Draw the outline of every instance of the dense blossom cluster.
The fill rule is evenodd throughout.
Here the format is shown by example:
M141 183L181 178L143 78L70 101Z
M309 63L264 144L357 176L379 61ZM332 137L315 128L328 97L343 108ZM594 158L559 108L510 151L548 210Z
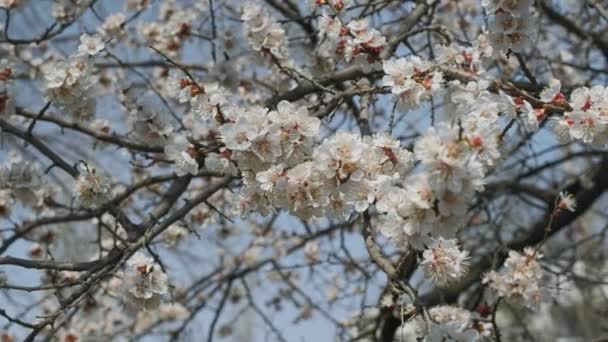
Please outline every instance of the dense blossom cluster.
M91 57L100 53L106 46L99 35L91 36L85 34L80 37L81 43L78 48L78 52L70 56L65 60L59 60L53 64L47 65L45 70L46 90L48 100L69 114L76 120L89 120L94 116L96 105L96 95L94 87L97 81L93 71L93 65Z
M439 45L436 47L437 53L436 60L438 64L442 65L451 66L475 74L480 74L486 71L487 66L491 60L494 51L486 35L481 35L474 41L472 46L464 46L453 42L448 45Z
M124 14L119 12L111 15L106 18L103 24L99 28L97 32L105 38L120 38L126 34L124 27L126 23L127 18Z
M168 137L176 128L175 122L170 113L159 98L152 94L140 91L130 87L124 90L124 98L122 102L126 111L126 121L134 140L145 142L151 144L161 144L166 142Z
M95 0L0 0L0 128L0 146L12 149L0 154L0 295L19 291L43 293L26 312L0 306L0 320L43 338L69 342L94 340L123 341L158 333L180 341L209 307L216 311L207 338L234 336L237 319L225 322L232 312L260 315L269 332L283 340L267 310L296 315L292 323L325 318L335 324L339 340L466 341L521 340L508 316L527 306L550 318L553 303L543 301L546 288L573 290L555 300L571 309L584 302L589 286L608 282L604 235L604 198L605 148L608 143L608 94L599 53L606 51L594 18L575 30L579 18L560 19L561 10L537 15L554 5L527 0L397 1L308 0L308 8L297 1L177 1L126 0L106 8ZM46 9L52 22L42 30L22 30L34 2ZM39 284L19 285L21 274L4 271L5 265L40 273ZM329 310L349 307L361 295L357 314L343 321ZM608 287L594 286L589 296L603 311ZM561 41L546 25L574 33ZM591 1L586 12L598 14L603 10ZM20 339L1 330L0 341ZM583 263L579 251L591 245ZM368 294L379 295L374 306ZM532 319L530 326L548 323Z
M282 207L303 218L330 216L345 219L353 212L364 212L373 203L382 214L378 229L400 246L412 245L422 249L431 242L430 237L451 238L463 224L469 206L476 192L483 189L486 167L493 165L500 156L498 136L498 115L516 100L507 95L499 96L486 91L487 85L482 82L461 87L457 82L450 84L452 102L463 116L463 127L442 122L437 128L432 128L416 143L414 154L401 147L399 142L390 136L381 134L370 137L359 137L353 133L339 132L314 148L314 138L319 132L319 120L308 115L307 109L282 101L274 112L260 107L240 108L227 101L223 91L213 99L216 111L212 117L224 121L217 129L224 146L220 153L210 153L205 159L205 167L211 171L226 174L236 174L237 170L242 174L245 186L240 196L238 208L240 212L257 212L265 215ZM429 90L439 90L443 77L439 71L432 71L430 63L415 57L385 63L385 69L390 69L393 74L385 77L385 84L392 86L393 92L417 96L409 102L419 103L425 99L427 89L420 84L429 84ZM178 174L196 173L198 168L196 160L197 149L182 136L174 136L165 150L169 159L175 162ZM169 82L172 96L182 102L192 102L199 98L210 101L213 96L199 90L199 85L182 73L173 72ZM417 172L411 173L414 160L421 161ZM480 88L473 97L469 95L471 86ZM410 84L408 89L401 91L405 84ZM414 74L403 76L410 69Z
M191 33L192 27L192 23L199 12L198 7L188 8L179 8L173 1L167 1L162 3L159 13L159 20L141 24L138 28L138 32L147 44L171 56L176 56Z
M460 250L455 239L443 239L442 237L433 240L429 246L425 249L422 255L423 259L420 264L424 271L426 276L441 285L446 285L459 279L467 273L468 269L468 262L469 252Z
M241 18L244 22L243 28L250 45L254 50L269 54L280 62L288 59L289 55L287 38L283 27L274 19L270 16L265 8L254 2L247 2L243 7L243 13Z
M570 95L568 103L572 110L565 112L563 116L555 118L555 130L559 137L566 141L571 140L579 140L585 143L600 146L605 146L608 141L608 88L603 86L595 86L576 88ZM555 103L562 104L566 103L565 97L560 91L560 87L561 83L557 80L553 80L550 87L543 92L543 101L550 103Z
M496 292L499 297L504 297L513 302L531 306L538 303L542 298L542 292L541 281L543 278L543 271L538 261L542 256L535 248L526 248L522 254L515 251L510 251L504 265L504 270L500 272L492 271L485 275L484 279L484 283L488 283L489 287Z
M477 325L473 322L473 315L468 310L453 306L438 306L430 309L429 313L431 320L431 332L427 339L429 341L444 341L447 339L457 341L483 341L484 337L491 336L492 324L488 323Z
M349 0L309 0L311 7L313 10L318 7L328 6L332 9L336 11L341 11L346 7L351 5L353 1Z
M490 17L489 37L492 44L496 50L505 52L510 51L520 52L532 45L534 37L534 31L535 15L532 11L532 6L533 0L483 0L482 3Z
M90 4L92 0L59 0L53 2L52 13L53 17L60 23L67 23L76 19Z
M42 203L46 189L45 188L45 180L42 176L43 173L39 164L25 161L21 155L15 153L11 153L7 162L0 166L0 217L10 217L10 209L14 203L20 202L38 211L42 207Z
M442 123L436 128L431 128L417 142L414 149L416 159L420 162L419 171L402 180L403 186L389 188L377 203L377 209L386 214L379 226L380 231L400 246L412 245L421 249L430 242L430 237L438 237L453 238L456 232L464 223L468 206L474 198L475 193L484 188L484 166L478 157L479 155L467 140L461 138L460 127Z
M167 144L164 150L169 160L173 162L175 167L175 171L178 176L183 176L187 174L195 175L198 171L198 164L196 160L197 152L195 147L191 144L188 141L183 135L177 134L173 134Z
M435 342L443 341L466 342L479 342L491 340L493 334L492 323L480 321L479 315L456 306L442 305L429 309L429 320L426 321L420 317L414 319L406 322L400 326L395 335L397 340Z
M406 58L402 58L394 60L384 61L383 68L386 75L383 79L383 85L391 87L391 91L397 98L400 103L409 106L415 107L426 101L430 100L433 95L435 95L442 89L443 75L440 71L433 70L430 63L417 56Z
M369 25L368 19L355 19L345 24L340 20L339 16L332 16L324 11L318 22L319 28L319 39L323 42L319 45L317 53L322 57L331 60L337 57L342 58L347 62L360 65L366 69L369 69L369 65L377 61L378 55L382 52L386 45L386 39L382 33Z
M137 253L128 260L125 272L124 279L125 299L130 308L137 310L149 310L158 308L161 302L162 297L168 293L168 276L161 270L159 265L151 258L139 253Z
M95 83L92 73L92 66L88 56L76 55L65 61L59 61L54 65L50 65L46 74L46 84L48 99L76 119L81 120L90 119L95 111L96 99L91 90Z
M165 85L168 95L182 103L190 105L191 111L197 121L212 119L223 120L223 113L237 110L229 93L216 82L204 83L200 83L195 80L189 75L185 75L183 71L173 70L169 74L168 81Z
M361 212L366 210L387 185L410 170L413 161L411 153L401 147L399 142L390 136L381 134L364 138L348 132L339 132L313 149L314 138L319 132L320 120L309 115L305 107L298 107L286 101L279 103L276 110L268 112L265 108L254 108L241 112L236 112L234 117L227 117L230 121L220 126L218 130L226 148L224 155L234 161L243 174L244 188L240 196L240 212L257 212L265 214L281 207L303 218L330 216L344 219L353 211Z

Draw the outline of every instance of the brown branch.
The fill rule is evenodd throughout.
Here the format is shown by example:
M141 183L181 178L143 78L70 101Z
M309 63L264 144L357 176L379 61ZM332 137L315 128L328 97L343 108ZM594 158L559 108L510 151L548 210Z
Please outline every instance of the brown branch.
M156 146L148 144L143 144L124 139L114 134L109 134L101 133L75 122L68 121L55 116L48 116L42 117L26 110L22 108L16 108L16 114L18 115L40 121L50 122L64 128L73 130L89 136L97 140L109 143L126 148L131 150L152 153L163 153L165 149L161 146Z
M44 260L32 260L13 257L9 256L5 257L0 257L0 265L12 265L30 269L50 269L59 270L80 271L84 271L89 270L96 265L97 265L98 261L97 260L89 262L78 263L64 262L62 263L54 261Z
M387 258L382 252L379 246L376 244L374 236L371 225L371 219L369 214L367 211L363 213L363 221L364 221L362 233L364 238L365 245L368 253L371 259L387 276L390 281L396 278L397 272L390 259Z
M67 173L74 178L77 178L79 173L77 169L73 166L69 164L62 158L46 146L42 141L35 137L30 135L16 127L10 124L2 119L0 119L0 127L3 131L18 137L27 142L33 146L41 153L54 163L54 165L58 166Z

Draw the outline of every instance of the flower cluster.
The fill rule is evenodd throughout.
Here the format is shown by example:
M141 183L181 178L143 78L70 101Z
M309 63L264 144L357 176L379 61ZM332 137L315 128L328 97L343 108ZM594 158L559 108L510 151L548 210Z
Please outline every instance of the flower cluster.
M258 170L254 177L254 173L245 173L245 196L241 201L241 207L263 206L268 210L274 208L283 208L303 218L328 216L346 219L353 211L363 212L392 181L407 173L412 168L413 160L410 152L402 148L397 140L387 135L381 134L363 138L355 134L344 132L339 132L324 141L314 150L308 142L318 129L318 119L305 117L305 108L299 108L302 124L293 122L296 118L291 104L283 103L278 109L284 116L280 125L281 140L288 142L293 141L294 132L289 131L303 128L307 130L304 140L295 144L291 142L285 155L286 148L282 147L283 163ZM276 115L271 112L269 116Z
M99 27L98 32L100 34L105 38L119 38L123 36L126 32L124 28L127 18L123 13L116 13L107 17L102 25Z
M322 41L318 49L320 55L326 58L332 58L334 53L343 58L347 62L355 62L365 66L378 60L379 53L383 50L386 45L386 38L377 30L369 26L367 18L357 20L353 20L344 26L338 17L332 17L326 13L323 13L318 22L319 28L319 36Z
M423 259L420 263L427 277L431 279L436 283L443 286L458 280L466 274L468 270L468 261L469 253L466 251L461 251L455 239L444 239L440 237L437 239L433 239L430 245L423 252Z
M323 12L317 21L319 29L318 36L320 43L317 48L317 55L332 61L338 51L338 45L339 45L344 32L342 24L339 19L331 16L325 12Z
M367 69L370 64L378 61L378 54L383 50L386 45L386 39L381 32L369 26L368 19L352 20L345 27L339 18L323 12L318 20L319 30L318 36L320 43L317 48L318 55L331 61L336 57L342 58L348 62L354 62Z
M44 180L39 164L30 162L25 160L19 155L15 153L11 153L8 160L0 168L0 192L2 199L4 210L2 211L8 212L10 204L12 204L12 200L16 199L32 207L37 207L43 196L43 190Z
M59 22L63 24L72 21L76 18L88 7L92 0L58 0L53 2L52 13L53 17Z
M247 2L243 7L243 13L241 17L244 23L243 26L244 32L252 48L257 51L270 54L279 61L287 60L289 56L288 47L288 43L285 31L279 23L270 16L266 10L258 4L251 2Z
M81 205L88 208L95 207L103 203L107 199L110 192L110 185L108 180L101 170L89 164L83 162L78 165L79 174L75 182L74 187L75 198Z
M529 247L525 249L523 255L515 251L510 251L507 259L504 265L505 269L501 272L492 271L484 276L483 282L488 284L490 288L494 290L499 297L504 297L512 301L528 305L538 303L541 299L541 281L543 277L543 271L537 260L543 257L538 251L533 248Z
M334 10L339 11L343 10L346 6L350 5L351 1L352 0L310 0L310 4L313 9L317 7L328 6Z
M461 137L460 128L441 122L437 127L432 127L417 142L414 149L416 159L420 161L419 172L411 175L403 180L404 186L391 188L386 194L380 198L376 206L379 211L388 214L381 221L379 228L383 234L401 246L411 245L422 250L425 244L430 243L429 237L441 237L452 238L464 222L468 207L471 203L476 192L484 188L485 167L478 157L479 155L467 140Z
M560 139L566 141L579 140L587 144L603 146L608 142L608 88L603 86L583 87L576 88L570 95L569 101L561 91L561 82L556 79L551 79L539 95L539 99L545 104L570 108L562 116L551 118L555 125L555 132ZM537 130L541 121L547 117L546 109L542 106L534 106L521 97L508 95L501 91L498 97L485 90L478 91L476 98L471 96L472 90L471 83L462 91L456 91L452 96L452 101L459 104L463 108L473 108L481 104L485 115L485 121L493 122L497 121L497 113L502 112L511 118L521 117L525 127L531 130ZM479 126L480 121L478 116L471 121L465 121L466 126Z
M433 69L430 63L416 56L385 61L383 64L385 75L383 79L383 85L391 87L391 91L397 98L399 103L408 107L416 107L425 101L430 100L432 96L437 94L442 88L443 74L438 71Z
M142 24L137 28L139 33L147 45L151 46L173 57L177 56L185 41L190 36L192 24L197 17L198 11L190 9L177 8L175 2L167 1L162 3L159 12L159 20Z
M490 44L486 35L481 35L474 41L472 46L463 46L456 43L452 43L449 45L438 45L436 48L436 62L442 65L452 66L471 73L478 74L484 72L491 59L493 52L492 46Z
M532 45L534 24L535 20L532 10L532 0L482 0L482 4L491 17L489 29L489 36L490 40L497 51L510 51L520 52L528 47Z
M125 294L125 299L129 308L136 310L147 310L156 309L160 305L162 297L168 293L168 277L154 260L138 252L128 260L124 278Z
M198 171L198 164L196 160L197 154L196 148L191 144L188 141L182 134L173 134L165 147L164 151L169 160L173 161L175 166L175 171L178 176L183 176L187 174L195 175Z
M500 91L497 95L488 90L489 82L481 80L476 82L472 81L464 85L457 81L450 82L448 89L450 103L455 107L451 110L461 122L463 129L463 134L467 139L470 145L477 153L480 159L492 167L500 157L501 128L498 122L501 113L508 119L516 119L520 118L524 127L531 131L537 130L540 124L546 117L545 109L541 107L533 107L529 102L518 96L512 96Z
M492 324L488 322L483 327L478 327L474 324L471 312L461 308L453 306L444 305L434 307L429 310L429 315L432 321L430 329L430 335L426 337L428 341L460 341L464 342L473 341L482 341L484 336L490 336Z
M152 0L127 0L126 3L126 9L128 10L139 11L144 9L150 5L151 1Z
M353 20L346 25L346 34L344 34L338 45L338 51L342 54L347 62L360 55L366 56L366 60L370 62L374 61L377 56L384 48L386 44L386 38L377 30L370 27L367 18L363 19Z
M180 70L172 70L165 85L168 95L176 100L180 103L189 103L193 114L202 120L206 120L212 118L223 120L223 113L237 110L233 104L227 91L221 87L216 83L199 83L197 82Z
M593 87L581 87L577 88L571 93L568 103L572 109L564 113L564 115L555 119L556 125L555 130L559 137L565 140L580 140L587 144L591 144L597 146L604 146L608 141L608 88L603 86L595 86ZM549 95L544 96L543 101L555 104L564 104L565 100L564 96L559 90L559 81L556 80L544 93Z
M309 115L306 107L297 107L285 100L278 104L276 111L269 111L265 108L254 106L242 111L223 111L226 122L217 129L226 148L217 156L231 160L243 172L243 176L246 186L242 193L241 207L253 210L256 208L249 208L249 204L263 208L269 203L258 199L264 191L272 191L279 177L287 169L303 162L312 153L313 137L319 133L320 120ZM206 158L205 163L209 169L223 164L214 159ZM295 171L302 179L306 177L306 166L303 166ZM262 185L256 179L256 173L265 171L267 175L258 176ZM225 172L227 168L223 170L214 169L211 171ZM306 201L314 201L311 197Z
M105 48L105 44L103 41L101 36L96 34L97 35L90 36L84 33L80 38L80 44L78 48L78 54L85 56L92 56L96 55L100 52Z
M474 322L478 317L476 314L455 306L443 305L433 307L428 310L430 318L430 326L421 316L417 316L413 319L404 323L397 331L395 336L397 336L405 341L444 341L467 342L475 342L488 341L492 334L492 323L488 322Z
M85 51L85 54L79 53L73 55L64 61L59 61L51 65L45 70L46 86L46 93L48 98L56 106L67 112L76 120L89 120L94 116L96 104L95 94L91 91L96 81L93 76L93 66L88 56L88 51L92 52L97 51L100 47L97 40L84 35L84 43L79 50Z
M124 98L122 102L127 112L127 123L130 131L134 139L140 141L150 144L158 144L165 143L168 137L174 130L173 119L167 108L157 96L149 93L143 93L132 88L129 88L124 91Z

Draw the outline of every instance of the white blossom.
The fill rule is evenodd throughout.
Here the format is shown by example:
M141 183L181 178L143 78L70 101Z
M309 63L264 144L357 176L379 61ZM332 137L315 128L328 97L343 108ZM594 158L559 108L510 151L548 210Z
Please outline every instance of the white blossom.
M320 261L320 249L319 245L316 241L312 240L308 242L307 242L304 247L304 254L306 258L307 261L312 264L313 263Z
M509 50L520 52L531 46L534 34L534 24L536 17L532 10L532 0L483 0L482 4L490 16L490 26L488 36L494 48L499 52L505 52Z
M70 113L76 119L83 119L87 120L93 117L95 113L96 102L95 98L91 92L95 81L92 75L92 67L91 63L87 57L75 55L64 61L60 61L54 64L47 66L44 71L45 75L47 97L56 105Z
M74 185L74 191L76 200L83 206L90 208L92 207L96 207L104 202L108 198L110 190L110 185L108 179L101 170L90 164L88 164L83 162L77 165L79 173Z
M437 306L429 309L429 313L431 320L430 335L425 339L430 342L451 341L466 342L479 340L479 334L472 320L471 313L464 309L458 307L445 305L443 306Z
M548 103L555 102L558 100L563 99L563 95L561 93L561 81L557 79L550 79L548 86L544 88L540 95L540 100Z
M560 209L564 209L575 213L577 204L574 195L563 191L559 193L559 200L557 206Z
M175 166L175 171L178 176L183 176L188 174L195 175L198 173L198 164L196 160L197 152L195 147L188 142L187 138L179 134L175 134L171 136L170 140L164 149L165 153L169 160L173 161Z
M243 13L241 18L244 22L244 31L249 43L255 51L268 52L275 58L281 61L285 60L289 57L287 37L283 28L273 18L269 16L265 9L261 6L252 2L247 2L243 7Z
M125 299L130 309L141 310L151 310L159 307L162 297L168 293L168 277L160 268L153 259L138 252L131 257L127 263L124 282L125 292Z
M99 34L100 34L104 37L118 38L122 37L125 33L124 26L126 22L127 18L124 14L119 12L108 16L98 30Z
M96 55L105 48L105 44L102 39L101 35L96 35L90 36L84 33L80 38L80 44L78 48L79 53L92 56Z
M537 303L541 300L542 294L541 281L543 277L543 271L538 261L543 256L533 248L527 247L522 254L511 250L504 264L504 270L500 272L492 271L488 273L484 276L483 282L488 284L491 289L495 291L497 295L521 304L531 306Z
M143 94L130 89L127 92L127 122L134 138L139 141L149 144L157 144L166 143L168 136L175 130L171 115L161 101L156 96L147 93Z
M458 280L464 276L468 270L468 251L460 251L456 239L444 239L440 237L438 239L434 239L428 247L423 251L423 259L420 263L424 270L426 276L435 282L440 285L445 285Z
M232 160L231 162L231 153L229 150L225 150L219 153L215 153L213 152L208 154L205 159L205 168L212 172L216 172L220 174L229 175L238 175L238 170L236 166Z
M432 96L437 94L442 89L443 75L440 71L433 70L428 62L416 56L407 59L403 58L385 61L383 64L385 75L383 79L383 85L391 87L391 91L397 98L400 103L410 106L415 107L425 101L430 100Z
M21 155L14 153L9 153L9 160L0 167L0 189L4 189L10 191L10 195L14 198L30 206L35 206L37 202L37 194L42 188L44 184L44 180L42 172L38 163L26 161ZM9 197L5 197L5 201L10 201Z

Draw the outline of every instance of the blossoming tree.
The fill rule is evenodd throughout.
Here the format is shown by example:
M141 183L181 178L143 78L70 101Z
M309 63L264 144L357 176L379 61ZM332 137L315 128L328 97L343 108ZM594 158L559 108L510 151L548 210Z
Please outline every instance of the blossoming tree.
M297 341L514 341L553 340L564 337L586 342L607 335L608 267L606 255L608 168L608 37L608 8L604 1L532 0L254 0L0 0L0 341L7 341L260 340Z

